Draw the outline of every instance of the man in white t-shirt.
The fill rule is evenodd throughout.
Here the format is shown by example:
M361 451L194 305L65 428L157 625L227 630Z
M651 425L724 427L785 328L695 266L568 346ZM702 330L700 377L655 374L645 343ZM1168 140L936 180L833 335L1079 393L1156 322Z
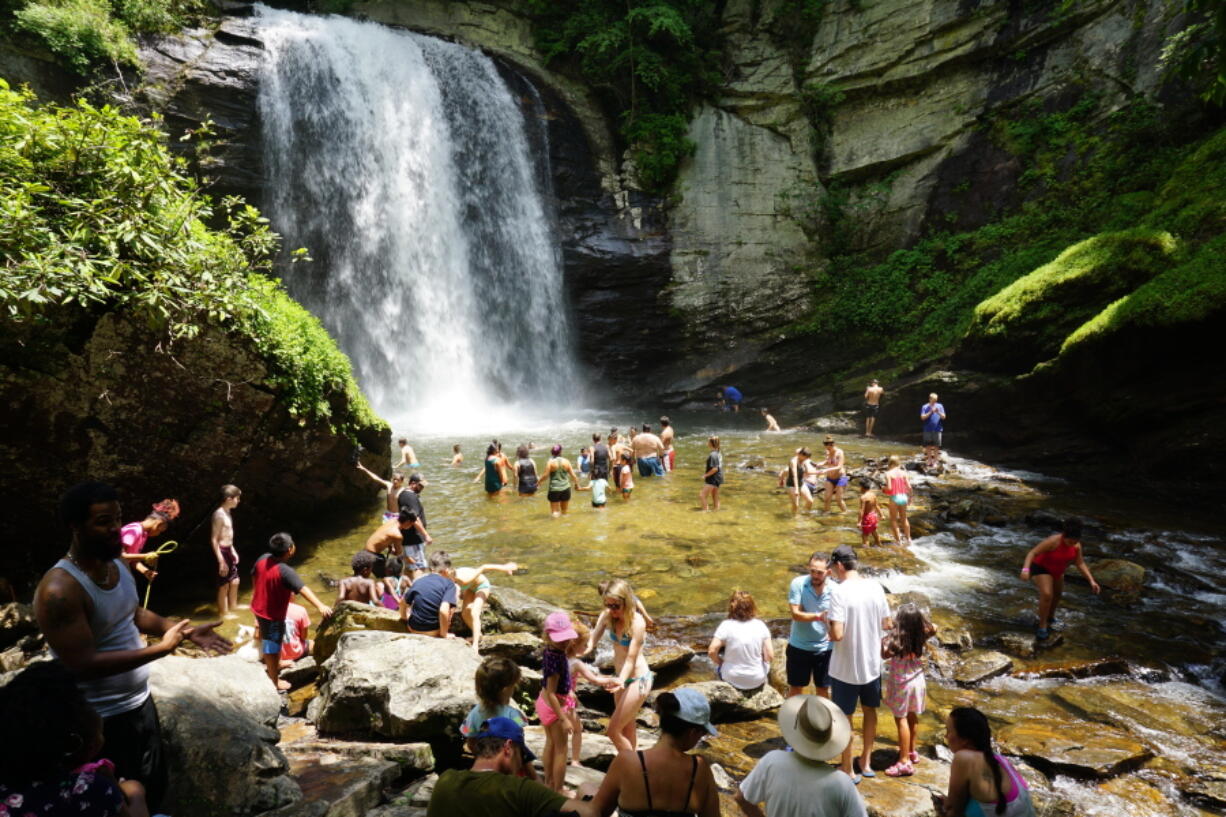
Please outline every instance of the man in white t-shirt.
M828 614L830 639L835 642L829 668L832 699L849 719L859 703L863 705L862 752L853 766L851 742L844 750L840 768L858 784L861 775L875 777L870 761L877 723L877 708L881 702L881 678L882 668L881 645L884 631L893 627L883 589L877 581L861 577L858 572L856 555L852 546L839 546L831 555L830 564L838 583Z
M846 717L830 700L812 695L797 695L786 700L778 714L779 726L785 740L793 751L775 750L765 754L737 789L736 800L742 812L749 817L765 817L758 803L764 803L769 817L866 817L866 809L851 780L837 769L824 762L839 756L851 738L851 727Z

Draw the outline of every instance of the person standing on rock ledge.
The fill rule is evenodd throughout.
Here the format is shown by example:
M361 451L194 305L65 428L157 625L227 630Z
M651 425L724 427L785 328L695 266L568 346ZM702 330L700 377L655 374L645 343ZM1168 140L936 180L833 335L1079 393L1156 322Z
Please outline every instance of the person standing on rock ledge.
M835 642L830 664L831 697L850 720L859 702L863 711L862 753L853 762L851 742L844 751L840 768L858 784L861 776L876 777L870 765L872 748L876 736L877 710L881 703L881 680L882 668L881 645L884 631L894 628L882 586L875 580L859 576L857 558L853 547L842 545L831 554L831 565L839 584L832 599L828 616L831 641Z
M873 433L880 406L880 401L884 391L876 379L872 379L864 394L865 433L865 437L874 437Z
M920 418L923 423L923 442L926 468L935 468L940 459L943 431L943 422L946 417L944 406L939 402L937 393L930 393L928 402L921 409Z
M526 745L522 728L509 718L495 717L484 722L478 732L470 738L476 758L470 770L449 769L442 774L435 785L427 811L427 817L548 817L562 813L571 813L584 817L598 817L599 812L590 801L578 799L569 799L536 781L518 775L536 759Z
M140 607L134 579L120 558L123 546L120 537L122 511L114 487L93 481L72 487L60 501L60 517L72 533L68 552L43 577L34 595L34 615L53 655L73 673L85 697L102 718L107 755L115 764L118 776L139 781L145 786L150 804L156 809L165 791L166 777L157 709L149 693L147 663L172 653L185 637L209 652L229 652L233 645L213 631L220 622L194 626L186 619L174 622ZM146 645L141 633L159 637L158 643Z
M1065 572L1070 565L1075 565L1088 582L1093 593L1098 594L1100 589L1084 560L1081 541L1082 527L1080 520L1071 517L1063 520L1061 533L1047 537L1026 554L1021 572L1022 581L1031 581L1039 591L1040 596L1036 637L1040 641L1048 639L1055 622L1055 612L1062 598Z

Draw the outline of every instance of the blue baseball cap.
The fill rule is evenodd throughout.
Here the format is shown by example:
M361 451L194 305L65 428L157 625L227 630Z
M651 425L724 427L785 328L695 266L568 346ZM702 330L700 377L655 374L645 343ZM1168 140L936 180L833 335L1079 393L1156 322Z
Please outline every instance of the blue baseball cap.
M523 728L510 718L502 717L496 717L484 721L476 734L471 736L475 739L486 738L495 738L513 741L519 746L524 760L530 762L537 758L525 744Z

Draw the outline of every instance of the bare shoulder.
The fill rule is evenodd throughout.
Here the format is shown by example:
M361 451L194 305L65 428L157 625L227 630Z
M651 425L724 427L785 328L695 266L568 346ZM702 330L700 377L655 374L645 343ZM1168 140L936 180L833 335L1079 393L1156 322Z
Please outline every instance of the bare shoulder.
M79 583L66 571L60 568L52 567L40 582L34 596L34 612L40 624L44 629L70 621L84 613L85 594Z

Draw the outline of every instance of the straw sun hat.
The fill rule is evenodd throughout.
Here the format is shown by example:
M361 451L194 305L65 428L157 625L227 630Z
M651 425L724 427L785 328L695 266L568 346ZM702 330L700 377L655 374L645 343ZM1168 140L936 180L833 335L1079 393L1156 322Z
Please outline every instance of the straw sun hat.
M830 700L813 695L799 695L787 699L779 710L778 722L785 741L795 752L808 759L820 761L829 760L840 755L850 742L851 730L850 722L840 709Z

